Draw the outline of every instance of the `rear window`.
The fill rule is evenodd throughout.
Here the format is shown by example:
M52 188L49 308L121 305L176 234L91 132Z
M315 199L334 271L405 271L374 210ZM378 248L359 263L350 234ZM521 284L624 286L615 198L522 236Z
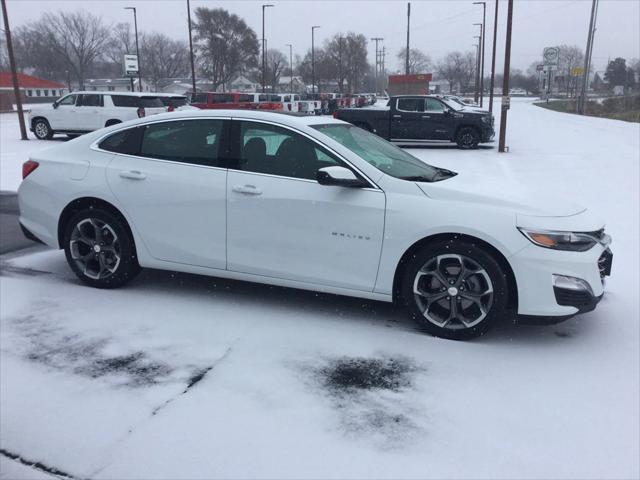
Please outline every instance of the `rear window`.
M149 108L161 108L165 106L160 98L155 96L148 96L140 97L132 95L112 95L111 97L114 105L118 107L129 107L136 108L140 107Z
M164 106L176 108L183 106L187 104L187 100L186 97L182 97L178 96L179 97L160 97L162 102Z
M99 148L108 151L116 153L135 155L139 152L141 140L141 134L142 130L140 127L136 127L118 132L108 137L99 144Z

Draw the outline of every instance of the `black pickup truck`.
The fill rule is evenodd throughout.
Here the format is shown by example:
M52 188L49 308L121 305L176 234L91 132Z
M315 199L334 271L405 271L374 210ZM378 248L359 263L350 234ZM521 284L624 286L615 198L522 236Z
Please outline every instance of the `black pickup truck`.
M462 149L478 148L478 144L492 141L494 136L493 117L489 112L472 107L466 107L438 96L418 95L391 96L386 108L340 109L333 113L335 117L372 132L391 142L401 145L416 145L455 142Z

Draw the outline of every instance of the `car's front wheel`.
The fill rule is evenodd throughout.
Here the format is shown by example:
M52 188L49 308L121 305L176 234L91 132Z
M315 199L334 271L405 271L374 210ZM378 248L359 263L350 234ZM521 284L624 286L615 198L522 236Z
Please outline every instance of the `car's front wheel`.
M47 120L43 119L37 119L33 125L33 130L36 137L41 140L50 140L53 136L53 131L50 126Z
M458 132L456 138L456 142L459 148L464 149L473 149L477 148L480 141L480 136L478 132L475 128L471 127L462 127Z
M133 238L124 220L110 211L99 208L90 208L76 213L67 222L64 233L64 248L67 261L73 271L84 283L97 288L114 288L122 285L136 276L140 269L137 259Z
M439 337L458 340L469 339L483 334L508 313L508 287L505 274L499 264L492 255L472 243L458 239L452 239L437 242L418 251L409 262L404 271L401 294L409 313L427 332Z

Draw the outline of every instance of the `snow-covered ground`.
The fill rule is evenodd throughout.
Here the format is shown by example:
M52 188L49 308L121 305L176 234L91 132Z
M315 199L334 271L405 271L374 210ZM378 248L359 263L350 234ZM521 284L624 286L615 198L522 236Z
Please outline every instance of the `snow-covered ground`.
M613 237L614 263L607 294L597 310L552 327L505 326L477 341L460 343L432 338L418 332L399 309L384 303L167 272L147 271L123 290L103 291L80 286L66 266L63 253L44 249L3 258L0 279L0 449L78 478L636 478L640 476L639 226L640 125L557 113L514 99L509 117L508 154L498 154L493 147L468 152L450 148L408 150L428 162L462 172L536 185L546 192L559 191L602 214ZM16 189L21 164L31 150L52 142L20 142L15 117L2 115L2 189ZM28 478L27 467L4 459L0 464L0 478ZM378 388L366 388L358 382L364 371Z

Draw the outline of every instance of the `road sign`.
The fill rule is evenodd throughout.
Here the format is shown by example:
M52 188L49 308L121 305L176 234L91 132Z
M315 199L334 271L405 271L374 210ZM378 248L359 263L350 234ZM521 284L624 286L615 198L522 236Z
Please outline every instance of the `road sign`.
M558 70L558 66L556 65L544 65L543 70L543 72L548 73L546 72L556 71Z
M536 66L536 70L538 71L542 71L544 69L544 65L542 64L540 64Z
M557 65L559 58L559 47L546 47L543 51L543 57L545 65Z
M132 76L138 75L139 68L138 63L138 59L137 55L133 54L125 54L123 62L124 62L124 67L125 75Z
M572 67L571 74L573 76L582 76L584 72L584 68L582 67L574 67L573 69Z
M509 109L510 107L510 96L506 95L508 96L502 96L502 107L506 109Z

